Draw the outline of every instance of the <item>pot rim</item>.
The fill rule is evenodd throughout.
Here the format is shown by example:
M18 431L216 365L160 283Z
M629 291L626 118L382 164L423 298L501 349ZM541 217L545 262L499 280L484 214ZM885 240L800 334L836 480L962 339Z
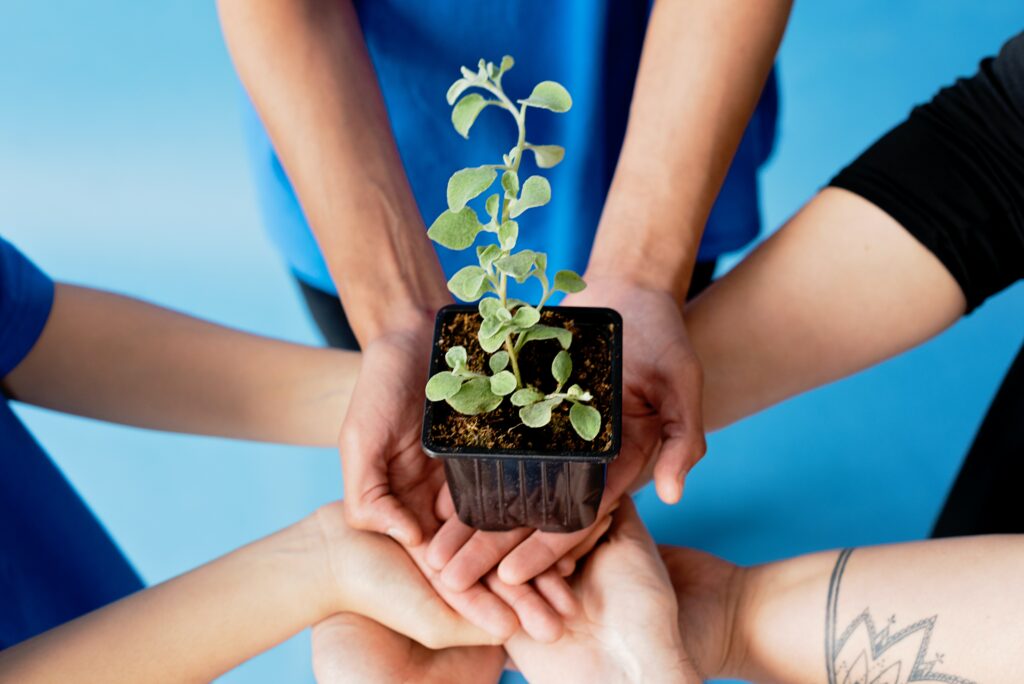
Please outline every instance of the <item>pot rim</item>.
M611 422L612 428L611 442L609 448L605 450L558 452L550 450L508 449L488 449L475 446L465 447L436 445L431 440L429 430L432 420L434 403L426 398L421 433L421 448L431 458L481 458L593 463L606 463L614 459L621 450L622 414L622 333L623 322L620 314L612 308L599 307L551 306L545 308L559 311L572 318L583 317L590 320L603 316L612 326L612 340L611 381L613 389ZM439 309L436 315L431 356L430 373L438 372L443 361L439 345L442 320L450 313L477 312L477 306L469 304L450 304Z

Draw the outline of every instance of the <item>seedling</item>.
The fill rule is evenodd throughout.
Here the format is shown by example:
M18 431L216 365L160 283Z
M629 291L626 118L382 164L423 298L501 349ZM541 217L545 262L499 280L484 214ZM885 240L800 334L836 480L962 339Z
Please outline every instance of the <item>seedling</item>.
M593 441L601 429L602 414L589 403L594 397L578 384L568 384L572 374L572 359L569 352L573 337L570 329L541 323L543 307L554 293L578 293L586 287L582 277L570 270L558 270L550 280L547 273L547 254L527 249L516 250L519 234L518 218L526 211L548 204L552 195L548 179L533 174L521 182L518 174L523 155L530 150L539 168L552 168L562 160L566 151L558 145L537 145L526 141L526 114L531 107L561 113L569 111L573 102L565 87L551 80L538 83L528 97L514 104L502 87L502 76L514 65L512 57L504 56L499 65L480 59L476 73L463 66L462 75L448 90L447 101L452 106L452 122L457 132L466 138L479 113L491 105L506 110L515 121L518 134L515 146L497 163L462 169L453 174L447 183L447 209L429 226L428 237L452 251L471 248L483 232L494 240L476 248L479 265L462 267L448 282L448 289L462 302L478 302L479 326L477 337L481 347L489 356L486 370L468 368L466 348L454 345L444 356L449 369L432 375L426 386L426 397L433 402L445 401L457 412L471 416L496 410L508 396L526 427L539 428L549 424L553 411L568 403L570 424L583 440ZM523 385L518 356L528 342L556 339L562 348L551 365L552 388ZM509 279L522 283L536 277L543 291L535 306L508 296ZM471 205L492 187L500 175L500 190L488 196L482 205L488 220L485 224Z

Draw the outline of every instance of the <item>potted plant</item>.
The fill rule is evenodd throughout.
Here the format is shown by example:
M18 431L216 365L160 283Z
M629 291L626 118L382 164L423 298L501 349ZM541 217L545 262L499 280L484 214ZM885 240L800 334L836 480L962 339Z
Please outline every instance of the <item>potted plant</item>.
M603 492L607 463L618 454L621 440L621 317L610 308L544 307L552 294L580 292L586 285L577 273L562 269L549 279L546 254L517 247L520 215L548 203L551 192L548 180L535 174L521 182L518 174L524 154L530 150L538 168L551 168L563 159L564 149L555 145L535 145L526 140L525 116L530 107L565 113L572 105L566 88L550 80L537 84L529 97L514 104L501 87L502 75L514 65L507 55L498 65L480 60L476 73L463 66L462 75L447 91L454 127L465 138L482 109L492 105L506 110L514 118L519 137L500 163L459 170L447 182L447 209L430 226L427 236L448 249L468 250L481 234L491 239L476 247L478 264L462 268L448 281L448 289L460 300L477 304L444 306L437 315L422 434L423 448L428 455L444 459L447 479L460 520L478 529L503 530L523 526L568 533L593 523ZM510 279L522 284L532 277L538 281L542 291L536 305L508 296ZM489 221L483 223L470 203L484 195L500 177L500 188L482 203Z

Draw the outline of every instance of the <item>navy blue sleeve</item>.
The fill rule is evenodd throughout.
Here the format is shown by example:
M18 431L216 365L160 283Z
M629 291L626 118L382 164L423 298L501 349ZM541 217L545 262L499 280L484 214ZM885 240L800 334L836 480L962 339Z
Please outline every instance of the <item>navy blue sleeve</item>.
M54 292L53 282L26 257L7 241L0 237L0 377L4 377L19 364L32 348L42 332L52 307Z

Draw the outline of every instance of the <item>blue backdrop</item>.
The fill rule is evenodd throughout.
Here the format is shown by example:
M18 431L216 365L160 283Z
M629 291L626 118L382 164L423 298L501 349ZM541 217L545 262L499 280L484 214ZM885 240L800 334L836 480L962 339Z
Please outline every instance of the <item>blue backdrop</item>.
M262 232L248 176L239 111L238 90L210 2L39 2L7 0L0 13L0 230L57 278L118 290L249 330L304 342L318 341L289 279ZM931 343L882 366L786 403L711 437L708 457L696 468L681 507L664 508L649 490L640 495L641 509L659 541L697 546L746 563L822 548L920 538L927 533L995 388L1024 334L1024 290L1018 285ZM842 165L941 85L972 72L978 60L1024 26L1024 5L1014 0L860 0L841 3L798 3L780 57L782 107L780 145L763 178L766 225L778 226ZM288 523L341 493L336 453L145 432L24 408L19 411L109 528L149 582L160 581ZM306 634L256 659L223 679L227 682L311 681Z

